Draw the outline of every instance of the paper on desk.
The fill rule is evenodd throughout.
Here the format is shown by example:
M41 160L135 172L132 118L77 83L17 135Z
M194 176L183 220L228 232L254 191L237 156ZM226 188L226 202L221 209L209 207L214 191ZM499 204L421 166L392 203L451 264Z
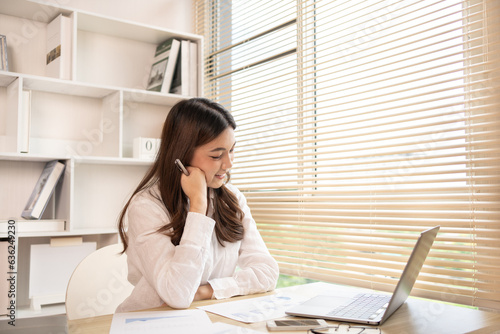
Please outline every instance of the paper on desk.
M311 297L300 294L296 294L292 292L282 293L275 293L277 294L261 297L251 298L240 300L220 303L197 307L200 309L242 322L249 323L265 321L286 316L285 311L291 307L310 298Z
M124 313L115 313L112 320L110 334L128 334L145 333L149 334L162 333L170 332L175 333L180 333L197 334L206 332L206 328L213 325L208 316L203 310L173 310L171 311L130 312Z
M232 325L224 323L219 322L213 324L209 331L203 333L208 334L259 334L263 333L261 331L257 331L250 328L246 328Z

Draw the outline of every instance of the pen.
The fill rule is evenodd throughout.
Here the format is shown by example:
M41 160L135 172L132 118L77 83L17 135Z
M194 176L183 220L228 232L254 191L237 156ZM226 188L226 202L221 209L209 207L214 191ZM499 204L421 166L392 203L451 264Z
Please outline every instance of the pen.
M176 159L174 163L175 163L179 170L187 176L189 176L190 175L188 171L184 166L180 160L178 159Z

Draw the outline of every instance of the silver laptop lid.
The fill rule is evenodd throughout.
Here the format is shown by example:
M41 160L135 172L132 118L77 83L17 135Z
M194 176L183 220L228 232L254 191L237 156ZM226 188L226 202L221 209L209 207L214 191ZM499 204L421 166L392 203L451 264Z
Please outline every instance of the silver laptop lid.
M436 226L421 233L421 234L413 250L395 289L385 313L380 322L383 322L403 304L409 295L417 278L425 260L440 228L440 226Z

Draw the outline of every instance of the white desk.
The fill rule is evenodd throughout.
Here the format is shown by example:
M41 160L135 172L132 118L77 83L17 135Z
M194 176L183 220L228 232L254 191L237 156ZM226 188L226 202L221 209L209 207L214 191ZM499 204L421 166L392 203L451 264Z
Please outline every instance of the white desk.
M432 334L449 333L500 334L500 313L481 311L434 301L410 297L380 328L382 334ZM69 334L84 334L88 333L97 334L108 334L111 326L112 315L102 316L68 321ZM211 322L223 322L242 327L250 328L267 333L265 322L246 324L208 312ZM284 288L272 292L247 296L236 297L224 300L208 300L195 302L191 305L191 309L201 306L269 295L283 292ZM306 331L291 331L279 333L300 334ZM152 310L172 310L165 306ZM333 325L337 322L328 322Z

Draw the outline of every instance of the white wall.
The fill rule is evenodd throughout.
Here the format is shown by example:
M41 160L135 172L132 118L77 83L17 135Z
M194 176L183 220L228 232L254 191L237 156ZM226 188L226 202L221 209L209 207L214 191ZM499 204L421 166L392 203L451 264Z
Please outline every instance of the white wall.
M52 0L62 6L86 11L112 17L164 28L171 29L187 33L194 33L194 5L192 0Z

